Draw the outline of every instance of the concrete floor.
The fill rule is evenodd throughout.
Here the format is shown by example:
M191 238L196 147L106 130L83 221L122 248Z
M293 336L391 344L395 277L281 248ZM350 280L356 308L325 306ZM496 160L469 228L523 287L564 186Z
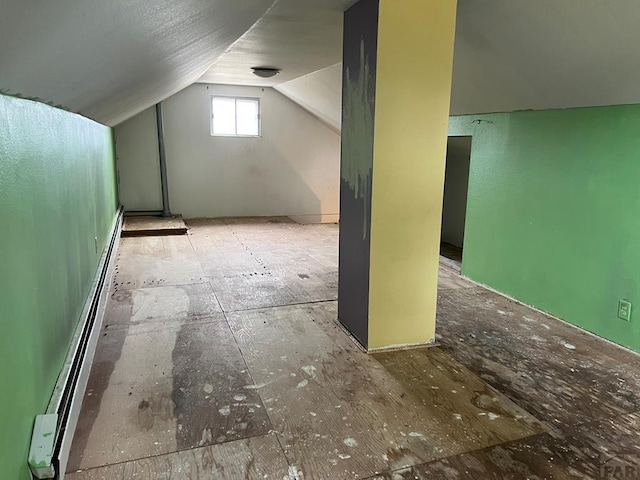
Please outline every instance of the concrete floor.
M437 335L442 347L365 355L337 325L337 225L297 225L285 219L254 220L190 221L190 235L122 239L112 294L73 445L67 480L128 479L364 479L605 478L608 471L637 472L640 478L640 363L637 355L464 280L450 264L441 263Z

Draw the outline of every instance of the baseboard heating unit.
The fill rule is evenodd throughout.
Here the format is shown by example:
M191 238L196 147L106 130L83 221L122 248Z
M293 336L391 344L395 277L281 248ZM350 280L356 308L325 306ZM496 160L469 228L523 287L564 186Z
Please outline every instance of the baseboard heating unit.
M46 479L63 480L72 442L80 411L107 303L110 281L115 263L117 249L122 228L123 210L121 206L112 227L107 245L101 257L91 290L85 304L61 372L58 379L46 412L35 419L28 461L32 475L38 479Z

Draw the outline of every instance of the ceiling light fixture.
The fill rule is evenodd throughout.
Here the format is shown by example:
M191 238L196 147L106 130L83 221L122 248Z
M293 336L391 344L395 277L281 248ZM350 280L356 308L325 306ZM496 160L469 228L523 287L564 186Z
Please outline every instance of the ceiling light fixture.
M280 72L280 69L271 67L252 67L253 73L257 76L263 78L270 78L276 75Z

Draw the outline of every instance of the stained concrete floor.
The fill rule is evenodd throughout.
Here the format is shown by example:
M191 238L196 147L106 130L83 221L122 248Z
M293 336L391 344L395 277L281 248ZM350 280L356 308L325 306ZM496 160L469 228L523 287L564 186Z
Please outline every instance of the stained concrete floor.
M188 222L189 236L128 238L122 240L111 296L68 466L70 480L125 479L427 479L522 479L605 478L612 472L640 473L640 367L637 355L468 282L446 261L440 267L438 331L441 347L365 355L335 323L337 290L337 225L297 225L285 219L205 220Z

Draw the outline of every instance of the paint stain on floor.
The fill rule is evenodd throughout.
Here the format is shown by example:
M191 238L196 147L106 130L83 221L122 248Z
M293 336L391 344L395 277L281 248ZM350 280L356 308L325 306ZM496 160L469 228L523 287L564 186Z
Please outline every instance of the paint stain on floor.
M337 225L298 225L283 219L189 221L190 236L129 238L121 243L116 277L68 465L68 480L127 479L357 479L598 478L606 467L635 467L640 454L640 364L638 356L468 282L445 262L441 268L437 333L441 347L365 355L337 324Z

